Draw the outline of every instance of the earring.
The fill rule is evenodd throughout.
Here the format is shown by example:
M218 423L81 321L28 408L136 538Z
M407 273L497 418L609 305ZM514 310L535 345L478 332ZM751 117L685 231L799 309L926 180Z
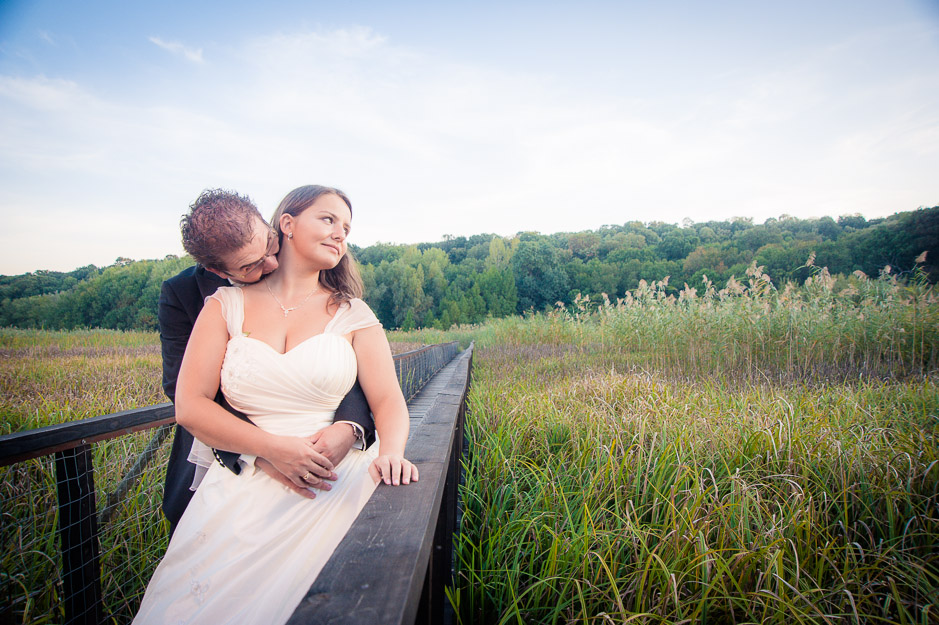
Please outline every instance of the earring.
M292 239L293 238L293 234L294 233L290 232L286 234L288 239Z

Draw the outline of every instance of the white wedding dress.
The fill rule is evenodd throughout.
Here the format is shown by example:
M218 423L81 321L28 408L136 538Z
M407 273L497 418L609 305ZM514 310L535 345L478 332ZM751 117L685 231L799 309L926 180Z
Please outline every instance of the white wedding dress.
M334 468L338 476L330 491L318 491L313 501L297 495L249 464L238 476L215 462L210 466L177 527L165 555L150 582L134 623L170 624L201 623L216 625L227 623L270 625L286 622L376 487L367 470L377 453L377 444L365 451L353 450ZM239 287L223 287L212 296L221 302L230 337L221 371L221 388L230 404L247 415L260 428L279 435L307 436L331 424L336 408L356 379L356 356L344 334L380 323L366 304L357 298L339 309L323 333L312 337L283 354L243 333L243 293Z

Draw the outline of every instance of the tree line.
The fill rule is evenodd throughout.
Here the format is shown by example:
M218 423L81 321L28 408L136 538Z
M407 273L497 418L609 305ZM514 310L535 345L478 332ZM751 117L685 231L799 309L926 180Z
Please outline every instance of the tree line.
M486 233L465 237L445 236L443 241L413 245L378 244L363 248L349 246L361 265L366 300L386 328L446 327L553 307L558 301L568 305L578 296L617 298L638 287L640 280L669 280L669 288L679 290L686 285L703 290L706 280L721 287L731 276L741 277L753 261L763 268L777 286L789 281L801 283L811 272L805 261L814 253L815 265L845 277L859 271L874 277L886 266L901 276L914 268L914 260L925 250L927 259L919 266L932 283L939 277L939 206L868 220L859 215L804 220L784 215L757 225L747 218L697 223L687 220L681 224L630 222L579 232L547 234L526 231L509 238ZM57 329L88 327L157 330L157 306L161 282L192 264L190 258L170 256L160 260L135 261L122 257L109 267L86 266L70 272L40 271L13 276L0 276L0 326Z

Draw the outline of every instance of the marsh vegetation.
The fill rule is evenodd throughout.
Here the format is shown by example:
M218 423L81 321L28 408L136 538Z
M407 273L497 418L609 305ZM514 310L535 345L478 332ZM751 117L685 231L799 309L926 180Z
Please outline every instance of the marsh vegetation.
M392 334L392 340L414 344L454 340L477 341L467 429L469 437L462 532L457 545L457 583L449 594L460 623L939 623L939 296L924 280L856 276L838 281L810 263L805 285L778 290L758 266L725 287L672 292L663 281L644 283L619 300L578 298L550 313L500 319L451 329ZM160 402L158 338L153 333L1 331L0 389L6 431ZM54 482L50 468L39 461L2 468L4 622L57 622L58 617L54 525ZM105 596L116 623L127 621L166 541L158 509L162 473L154 469L102 537ZM95 445L99 490L107 492L147 438Z
M467 466L458 584L450 596L462 623L939 623L939 391L936 374L939 351L939 299L926 283L900 284L885 272L876 281L860 276L840 291L826 271L817 268L805 287L776 290L762 269L752 265L744 282L667 297L663 283L644 284L619 302L579 300L548 315L502 320L466 332L478 338L468 432L472 444Z

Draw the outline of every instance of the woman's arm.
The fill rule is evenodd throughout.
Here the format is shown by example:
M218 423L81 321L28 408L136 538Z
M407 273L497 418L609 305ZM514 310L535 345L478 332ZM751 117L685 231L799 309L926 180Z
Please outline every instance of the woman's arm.
M418 479L418 469L403 457L408 436L409 424L408 410L395 373L390 347L380 324L353 332L352 342L358 365L358 377L373 414L379 442L379 456L373 463L369 470L376 481L383 480L387 484L407 484Z
M333 465L328 459L314 450L312 442L304 438L273 435L239 419L213 401L219 388L221 368L229 336L219 301L211 297L206 303L193 328L181 366L176 389L176 421L202 442L212 447L265 458L300 488L310 486L301 479L307 472L326 478L332 476Z

